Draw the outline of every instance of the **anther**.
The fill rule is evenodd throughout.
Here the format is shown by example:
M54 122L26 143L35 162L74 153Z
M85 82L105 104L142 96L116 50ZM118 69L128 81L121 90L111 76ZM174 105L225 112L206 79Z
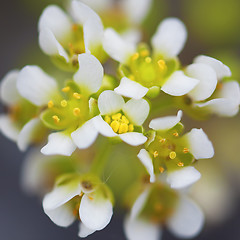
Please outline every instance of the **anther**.
M104 118L104 122L105 120L109 125L111 123L111 119L107 114Z
M162 173L166 170L162 167L159 167L160 174L161 173Z
M74 94L73 92L73 97L76 99L80 99L81 97L81 95L79 93L75 92Z
M119 134L126 133L128 132L128 124L124 123L121 123L119 127Z
M180 167L183 167L184 165L184 163L183 162L179 162L177 165Z
M48 108L52 108L54 105L53 101L51 99L48 103Z
M119 120L122 116L122 114L121 113L117 113L117 114L112 115L112 119L115 120Z
M61 102L61 106L64 107L66 107L68 103L67 102L66 100L62 100Z
M163 138L158 141L161 143L163 143L167 140Z
M83 196L83 192L82 191L79 195L79 197L82 197Z
M70 91L70 87L68 86L63 88L62 87L62 92L66 92L65 93Z
M128 78L132 80L136 80L135 79L134 75L130 75Z
M159 153L158 155L158 151L154 151L153 155L155 159L157 156L158 158Z
M146 57L145 60L146 63L151 63L152 61L151 57Z
M134 61L138 59L139 57L139 53L135 53L132 57L133 62Z
M114 120L110 125L115 133L117 133L120 126L120 123L119 122Z
M91 202L94 198L93 197L89 195L88 197L90 201L91 199Z
M159 67L161 71L163 71L167 68L166 64L164 60L160 60L157 62Z
M52 117L53 121L54 119L55 124L56 124L60 122L60 118L56 115L55 115L53 116Z
M134 128L133 124L129 124L128 129L129 132L133 132Z
M129 121L123 114L122 118L122 122L128 124L129 124Z
M188 148L184 148L183 151L183 153L188 153L189 151L189 149Z
M74 108L73 111L74 116L79 116L80 114L80 108Z
M179 135L176 131L175 133L174 131L173 136L178 137Z
M174 159L176 158L176 152L172 151L171 153L170 151L169 158L173 160Z
M140 53L141 56L144 57L149 56L149 52L146 48L144 51L143 49Z

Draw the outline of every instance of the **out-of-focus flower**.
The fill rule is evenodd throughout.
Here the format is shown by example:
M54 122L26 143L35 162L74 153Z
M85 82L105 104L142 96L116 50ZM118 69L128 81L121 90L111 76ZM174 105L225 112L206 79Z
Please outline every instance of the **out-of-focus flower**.
M155 174L157 175L167 171L167 181L172 188L183 188L188 186L200 179L201 175L193 166L191 166L194 161L200 159L204 159L213 157L214 151L212 144L202 129L193 129L188 133L180 137L183 126L179 123L181 119L182 113L180 110L176 116L171 116L154 119L150 122L149 127L153 129L152 135L145 149L140 150L138 157L146 168L150 175L150 181L154 182L156 178Z
M44 197L43 202L43 207L45 212L54 223L62 227L66 227L72 224L77 217L81 220L79 234L80 237L85 237L94 232L105 228L110 221L113 213L113 197L109 188L96 177L93 175L82 175L82 176L71 174L60 176L53 190Z
M140 145L146 142L147 138L142 133L142 125L146 119L148 115L150 110L149 105L147 101L143 99L138 100L132 99L125 103L124 98L113 91L108 90L101 93L98 100L98 106L101 114L94 118L94 124L96 129L103 135L107 137L119 137L123 141L131 145L135 146Z
M160 182L156 182L146 188L135 201L133 205L129 216L125 219L124 226L125 233L128 240L142 240L146 239L157 240L161 239L162 231L162 226L166 226L176 237L185 238L191 238L196 236L202 229L204 221L204 216L200 208L184 194L180 192L177 192Z
M154 96L158 94L160 89L169 95L178 96L184 95L191 91L199 82L199 80L188 77L183 71L179 70L179 63L177 56L185 45L187 34L185 26L179 19L174 18L170 18L163 21L159 26L152 40L153 53L151 54L147 46L143 45L136 46L136 44L126 41L112 29L106 29L103 44L105 51L115 60L121 63L119 70L123 77L121 80L120 84L115 90L117 93L130 98L139 99L147 95Z

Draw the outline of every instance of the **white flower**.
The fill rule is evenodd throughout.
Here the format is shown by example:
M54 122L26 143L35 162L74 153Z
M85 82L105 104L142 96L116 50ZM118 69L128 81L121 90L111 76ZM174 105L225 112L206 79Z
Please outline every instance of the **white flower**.
M103 26L99 17L93 10L86 5L77 0L73 0L71 4L71 10L72 18L65 14L62 9L55 5L48 6L43 12L39 20L38 29L39 27L39 43L42 50L47 54L51 56L60 56L64 58L67 63L72 63L73 66L77 65L77 55L84 52L93 54L100 58L101 58L101 51L103 32Z
M198 235L202 228L204 223L204 216L200 208L191 200L186 196L179 192L178 194L170 191L167 187L161 184L162 185L152 186L148 187L136 200L132 208L129 216L127 216L124 222L124 229L128 240L143 240L147 239L156 240L160 240L162 235L162 225L165 225L171 233L178 237L186 239L194 237ZM166 203L166 199L169 199L168 203ZM164 194L165 198L161 198Z
M132 99L125 103L123 97L110 90L108 90L101 93L98 100L98 106L101 114L94 118L94 124L96 129L103 135L107 137L119 137L123 141L131 145L135 146L143 144L147 139L142 133L137 131L146 119L149 113L149 105L147 101L143 99L137 100Z
M152 39L153 52L151 57L149 49L145 47L140 46L137 48L136 44L125 40L112 29L106 29L104 35L103 47L108 54L115 60L121 63L120 69L123 76L119 86L115 90L117 93L130 98L139 99L146 95L147 93L151 94L151 92L159 88L166 93L175 96L181 96L186 94L192 90L199 82L197 79L188 77L183 71L179 70L179 63L177 59L177 56L185 45L187 34L184 24L179 19L173 18L168 18L161 23Z
M191 164L194 160L211 158L214 154L214 150L212 144L202 129L193 129L181 137L178 137L182 127L180 123L182 113L180 110L176 116L171 116L153 119L148 126L154 130L153 136L146 149L141 149L138 155L138 157L143 164L150 175L150 181L153 182L156 180L156 175L162 173L167 170L166 180L172 188L180 189L189 186L200 179L201 175Z
M100 182L100 180L93 176L85 176L63 175L57 182L53 190L44 197L43 202L43 208L45 212L54 223L62 227L66 227L72 224L76 218L80 218L81 222L79 226L80 227L79 234L80 237L85 237L92 233L96 231L101 230L107 226L111 219L113 212L112 198L111 193L107 186Z

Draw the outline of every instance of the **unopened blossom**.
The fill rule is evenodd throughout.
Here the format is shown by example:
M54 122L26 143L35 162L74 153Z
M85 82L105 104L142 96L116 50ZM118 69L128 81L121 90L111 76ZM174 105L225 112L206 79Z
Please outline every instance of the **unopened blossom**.
M138 155L138 157L145 167L150 175L150 181L154 182L159 174L166 172L167 176L166 180L172 188L183 188L192 184L201 178L201 174L191 165L195 160L202 159L212 158L214 154L214 150L212 144L203 130L194 128L189 132L182 136L180 136L183 127L180 122L182 114L180 110L176 116L171 116L154 119L150 122L149 127L154 130L145 149L141 149Z
M100 18L92 9L78 0L71 1L71 16L68 16L62 9L55 5L50 5L45 9L40 17L38 26L39 30L39 43L42 50L47 54L54 57L54 61L60 66L64 67L66 69L76 69L78 65L78 54L85 53L83 52L94 54L101 62L106 57L102 48L103 26Z
M147 239L156 240L160 240L163 232L163 227L166 227L174 236L186 239L188 238L192 238L199 234L203 226L204 220L204 216L200 208L190 199L183 193L179 192L170 188L161 182L155 182L154 184L150 184L139 196L135 201L131 209L129 216L127 216L124 222L124 230L128 240L143 240Z
M94 118L94 125L97 130L104 136L113 138L114 137L118 137L123 141L131 145L135 146L140 145L146 142L147 138L143 135L142 130L142 125L146 119L149 113L150 108L148 103L146 100L142 99L137 100L133 99L130 100L125 103L124 98L113 91L107 90L100 94L98 101L98 107L101 114Z
M112 58L120 63L119 71L123 77L122 78L119 86L115 90L117 93L130 98L139 99L143 97L147 94L150 96L156 96L159 92L160 89L167 94L174 96L181 96L186 94L192 90L199 82L199 80L187 76L183 71L179 69L179 62L177 56L185 45L187 34L185 26L179 19L173 18L168 18L161 23L151 41L153 50L151 53L149 48L145 45L138 45L125 40L112 29L110 28L105 30L103 45L105 50Z
M80 219L79 230L79 237L86 237L91 234L106 227L110 221L113 213L113 199L112 194L109 188L96 177L93 175L80 175L68 174L60 177L57 181L53 190L44 197L43 202L43 207L44 211L53 222L59 226L64 227L70 226L76 219Z
M28 101L21 96L17 88L17 83L19 75L20 75L19 70L11 70L2 80L0 89L1 95L1 100L7 109L7 113L1 114L0 119L0 128L2 133L7 137L12 140L16 142L20 150L22 151L26 150L29 144L33 142L38 142L44 137L45 133L43 126L40 121L38 117L39 113L39 109L37 105Z
M53 78L49 76L36 66L28 66L21 70L18 80L18 87L20 94L31 102L43 109L41 113L41 120L47 128L56 131L48 136L48 143L41 150L42 153L48 155L58 154L63 155L70 156L77 147L81 149L89 147L95 140L98 134L93 125L92 118L94 113L91 111L95 101L90 95L98 91L101 85L103 76L103 68L99 61L92 55L86 53L78 55L78 60L80 65L78 70L73 77L74 81L68 81L63 89L59 91L57 83Z

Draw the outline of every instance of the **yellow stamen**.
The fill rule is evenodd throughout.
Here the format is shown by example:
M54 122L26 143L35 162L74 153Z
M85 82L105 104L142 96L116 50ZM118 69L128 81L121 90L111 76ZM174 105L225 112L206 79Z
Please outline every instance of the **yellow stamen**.
M155 159L157 156L158 158L158 151L154 151L153 155Z
M166 170L162 167L159 167L160 174L161 173L162 173Z
M136 80L135 79L134 75L130 75L128 78L132 80Z
M177 165L180 167L183 167L184 165L184 163L183 162L179 162Z
M60 118L56 115L55 115L53 116L52 117L53 121L54 119L55 124L56 124L60 122Z
M119 127L119 134L126 133L128 132L128 125L125 123L121 123Z
M113 121L110 125L115 133L117 133L120 126L120 123L117 121Z
M123 114L122 118L122 122L128 124L129 124L129 121Z
M63 88L62 87L62 92L66 92L65 93L70 91L70 87L68 86Z
M172 153L171 151L169 155L170 159L175 159L176 157L176 152L172 151Z
M117 114L112 115L112 119L115 120L121 120L119 119L123 116L122 115L121 113L117 113Z
M109 125L111 123L111 119L107 114L104 118L104 119Z
M149 56L149 51L145 49L146 50L142 50L140 53L141 56L144 57Z
M163 138L158 141L161 143L163 143L167 140Z
M83 196L83 192L82 191L79 195L81 198Z
M133 124L129 124L128 129L129 132L133 132L134 128Z
M157 62L159 67L161 71L163 71L167 68L166 63L164 60L160 60Z
M145 60L146 63L151 63L152 61L151 57L146 57Z
M180 135L176 132L172 134L174 135L172 136L178 137Z
M132 61L134 61L138 59L139 57L139 53L135 53L132 57Z
M188 148L184 148L183 151L183 153L188 153L189 151L189 149Z
M89 195L89 197L88 195L89 200L93 200L94 198L93 197Z
M67 102L66 100L62 100L61 102L61 106L64 107L66 107L68 103Z
M81 95L80 94L75 92L74 94L73 92L73 97L76 99L80 99L81 97Z
M48 108L52 108L54 105L53 101L51 99L48 103Z
M80 114L80 108L74 108L73 111L74 116L79 116Z

